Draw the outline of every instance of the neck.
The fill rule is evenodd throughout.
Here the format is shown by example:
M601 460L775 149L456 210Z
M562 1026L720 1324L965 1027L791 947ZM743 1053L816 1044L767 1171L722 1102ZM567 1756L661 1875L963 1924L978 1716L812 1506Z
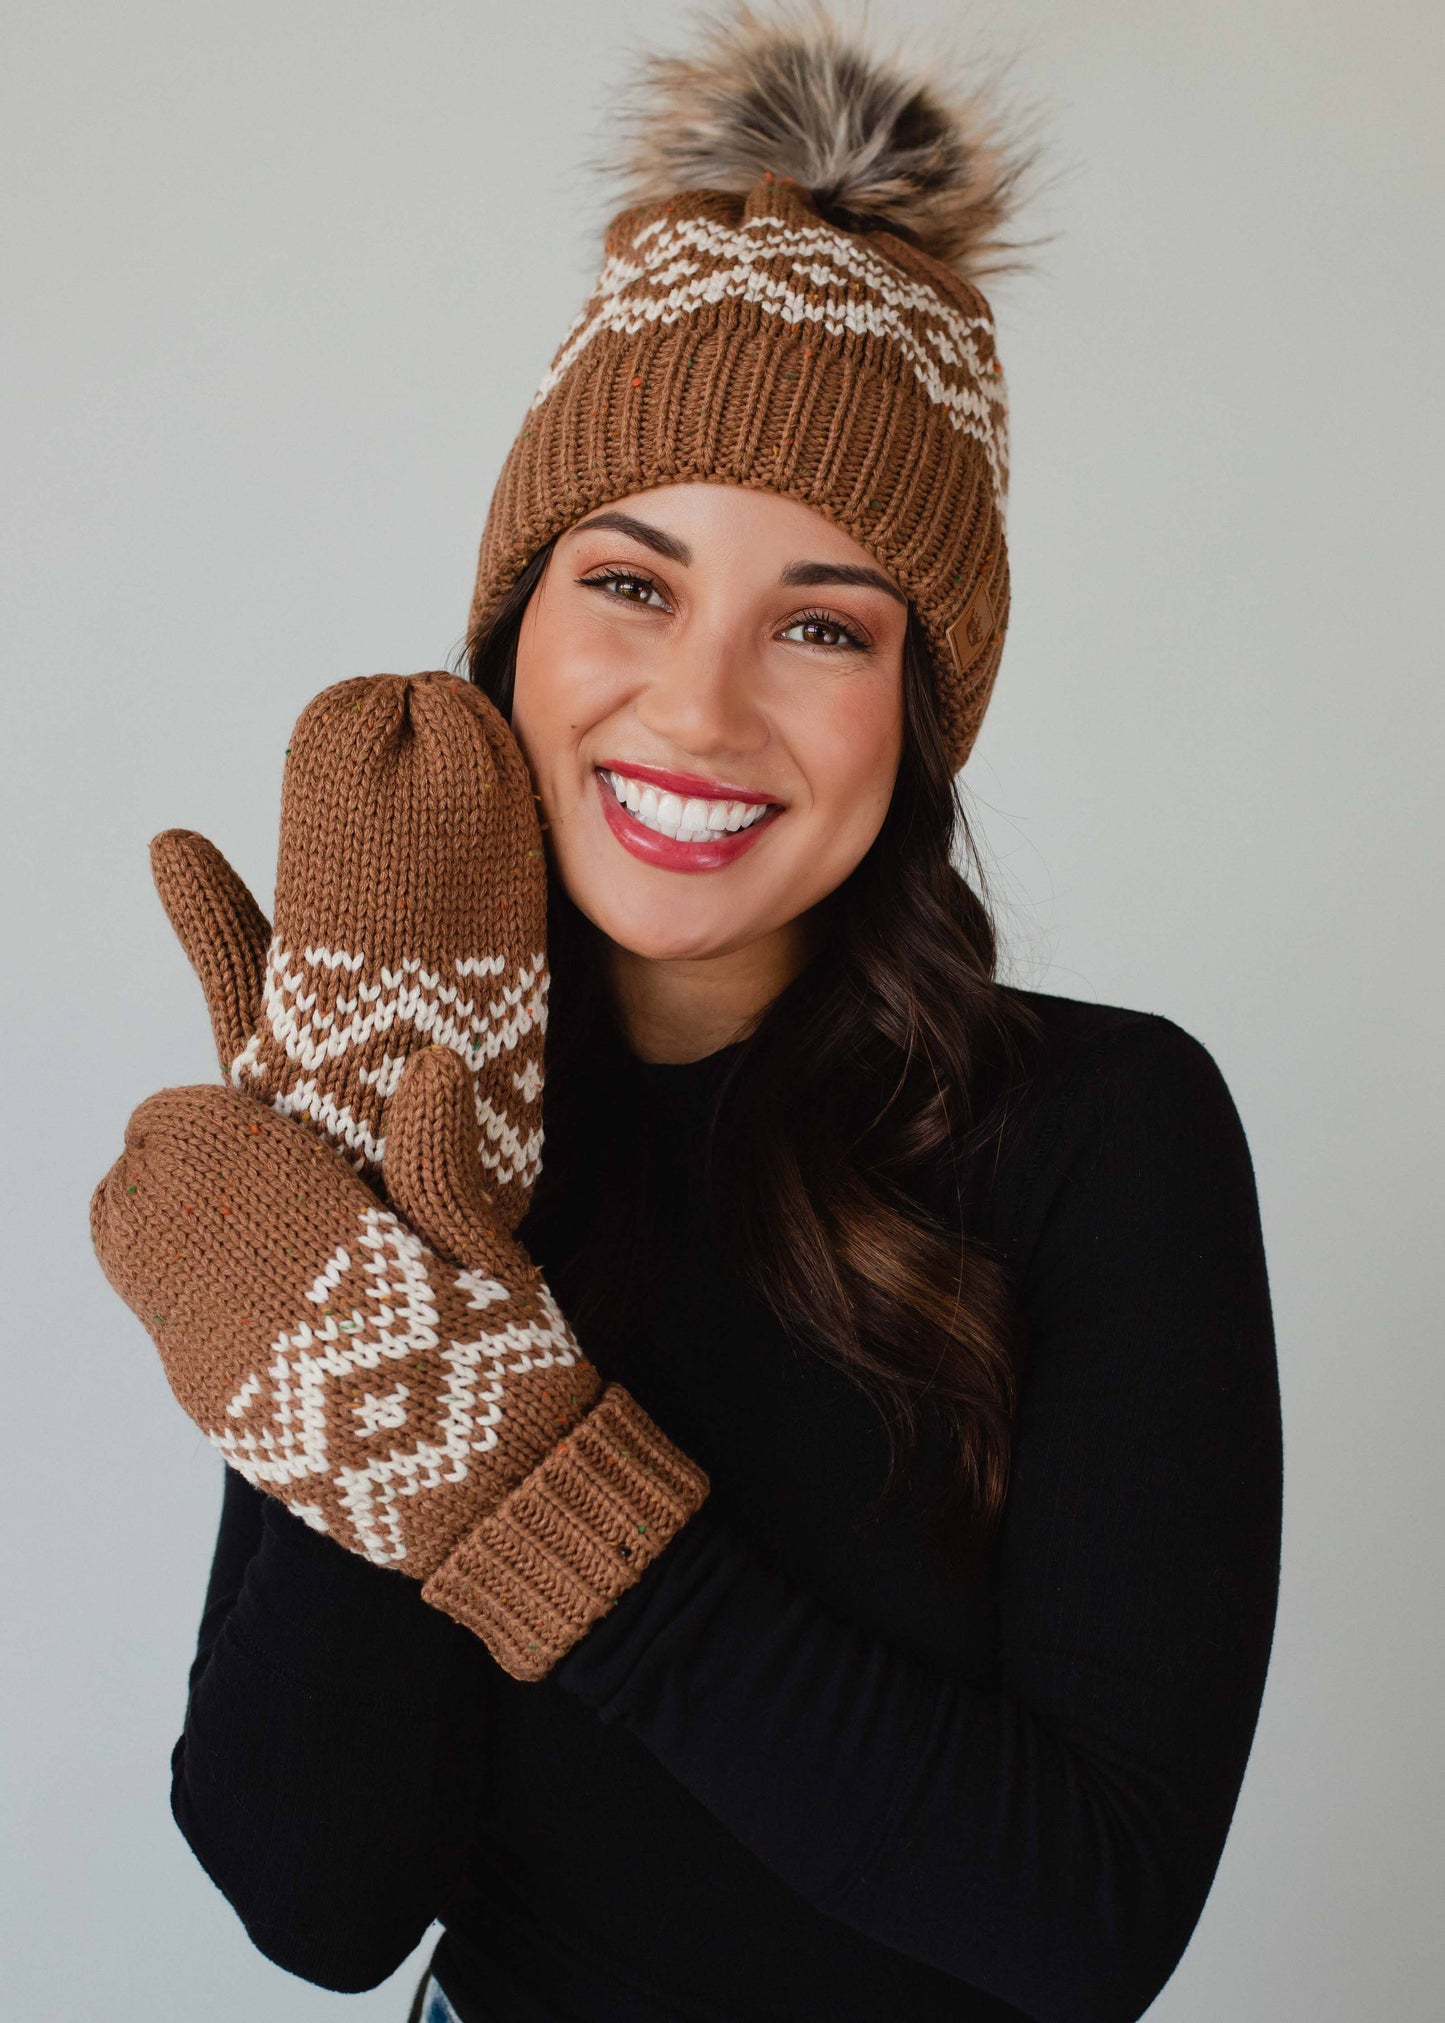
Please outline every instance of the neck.
M816 929L811 915L801 916L742 948L707 957L649 958L604 937L600 950L621 1027L633 1052L642 1060L663 1063L689 1063L745 1036L767 1007L807 964L816 947Z

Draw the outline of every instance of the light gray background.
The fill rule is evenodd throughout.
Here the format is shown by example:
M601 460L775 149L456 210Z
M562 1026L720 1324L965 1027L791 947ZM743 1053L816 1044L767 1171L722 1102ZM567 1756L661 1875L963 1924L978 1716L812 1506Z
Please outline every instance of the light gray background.
M1197 1937L1152 2015L1171 2023L1432 2018L1445 2008L1441 1879L1440 917L1441 11L1426 0L995 1L975 12L910 0L884 11L920 25L973 22L1047 112L1058 183L1035 220L1058 235L1037 277L994 290L1014 414L1013 622L996 699L970 769L1019 976L1049 989L1168 1013L1215 1051L1256 1155L1276 1303L1286 1417L1287 1563L1271 1679L1232 1837ZM87 1245L86 1201L142 1095L215 1073L202 1003L149 886L145 843L163 825L203 826L270 902L282 746L304 700L341 676L444 664L459 642L488 490L529 395L590 280L605 203L579 170L630 47L680 26L667 4L207 0L10 4L5 25L5 779L7 1323L4 1449L8 1807L4 2015L39 2023L402 2016L420 1960L374 1994L343 1999L290 1978L256 1954L171 1823L167 1776L218 1513L221 1466L171 1401L147 1338L105 1285Z

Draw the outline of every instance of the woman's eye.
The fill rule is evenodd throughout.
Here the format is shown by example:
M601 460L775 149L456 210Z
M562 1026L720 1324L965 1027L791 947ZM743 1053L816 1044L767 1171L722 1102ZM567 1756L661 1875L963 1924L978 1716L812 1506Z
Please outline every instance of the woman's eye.
M824 613L809 613L796 618L784 631L782 637L787 638L801 635L801 643L831 648L841 647L851 650L863 650L865 642L847 626Z
M665 602L655 584L649 579L626 572L613 571L600 575L578 579L582 586L601 590L621 601L629 601L654 608L666 608Z

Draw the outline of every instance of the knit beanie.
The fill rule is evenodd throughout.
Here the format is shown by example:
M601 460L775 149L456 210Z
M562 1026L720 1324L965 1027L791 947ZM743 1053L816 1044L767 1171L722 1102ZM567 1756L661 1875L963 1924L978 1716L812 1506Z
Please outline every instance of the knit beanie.
M588 301L565 335L504 464L484 528L467 635L473 648L537 550L593 510L623 496L678 482L717 481L779 493L818 510L891 572L922 618L950 770L961 767L974 741L999 667L1010 602L1005 525L1008 453L1005 383L980 277L1018 264L1004 232L1028 157L1002 143L981 92L959 100L863 55L819 11L769 25L744 7L708 27L695 57L648 57L636 83L618 166L630 201L605 231L605 259Z

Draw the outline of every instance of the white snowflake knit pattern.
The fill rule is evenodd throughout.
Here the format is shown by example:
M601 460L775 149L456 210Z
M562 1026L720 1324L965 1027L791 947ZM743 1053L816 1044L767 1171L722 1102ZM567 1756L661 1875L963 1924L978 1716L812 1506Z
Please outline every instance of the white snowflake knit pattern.
M320 1503L306 1498L305 1484L328 1482L352 1529L355 1548L377 1563L394 1564L408 1559L406 1528L419 1516L415 1500L475 1475L479 1458L496 1449L515 1379L577 1364L581 1352L544 1282L538 1281L535 1320L511 1319L512 1291L491 1277L446 1265L388 1210L364 1211L354 1257L345 1245L337 1248L304 1296L317 1312L275 1337L265 1365L245 1376L226 1408L227 1424L206 1433L228 1463L256 1487L268 1488L316 1530L333 1531ZM463 1337L441 1328L433 1271L450 1274L450 1289L466 1294L466 1310L489 1318ZM374 1387L360 1388L360 1373L374 1374Z
M385 1147L383 1112L409 1057L421 1046L449 1046L472 1068L480 1160L496 1184L531 1187L540 1169L543 1133L536 1107L542 1090L541 1048L547 1021L548 969L542 952L509 971L505 956L481 955L454 958L449 975L426 967L418 957L368 967L364 952L308 945L298 956L273 935L268 952L260 1026L229 1069L232 1086L266 1097L278 1112L313 1122L346 1151L357 1170L381 1169ZM512 1100L503 1107L496 1095L505 1086ZM510 1061L510 1074L500 1074L494 1064Z
M987 460L1000 519L1005 513L1008 476L1007 405L1003 375L992 350L993 320L989 314L964 315L931 287L913 280L852 236L827 226L799 227L777 216L754 216L735 229L706 219L651 220L632 239L633 257L608 257L585 307L575 319L531 404L534 410L547 399L595 337L604 331L634 334L731 299L748 302L785 323L818 329L828 336L867 335L887 340L899 350L930 400L956 428L979 442Z

